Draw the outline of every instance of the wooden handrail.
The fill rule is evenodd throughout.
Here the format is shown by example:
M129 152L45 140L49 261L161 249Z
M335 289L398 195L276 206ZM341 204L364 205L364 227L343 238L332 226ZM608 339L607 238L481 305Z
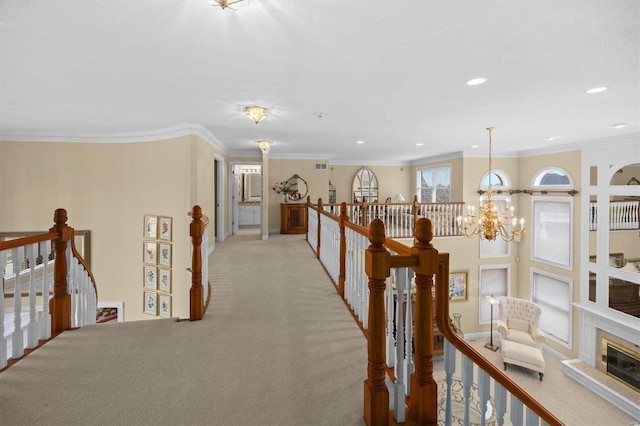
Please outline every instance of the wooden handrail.
M78 251L75 245L75 231L72 227L72 235L70 240L71 242L71 250L74 256L79 262L87 273L92 283L95 292L96 300L97 302L98 298L98 293L95 279L89 266L85 259L81 255Z
M189 319L193 321L202 320L208 307L211 295L211 290L209 284L207 287L208 291L205 299L202 282L202 267L203 263L202 254L202 242L209 220L207 216L202 214L202 208L196 204L188 214L192 219L190 226L190 234L193 248L192 253L191 279L192 283L190 290L190 314ZM207 283L208 284L208 277L206 277Z
M55 240L58 236L58 232L54 231L48 231L50 232L27 236L21 238L5 241L0 241L0 250L6 250L23 246L33 244L50 240Z

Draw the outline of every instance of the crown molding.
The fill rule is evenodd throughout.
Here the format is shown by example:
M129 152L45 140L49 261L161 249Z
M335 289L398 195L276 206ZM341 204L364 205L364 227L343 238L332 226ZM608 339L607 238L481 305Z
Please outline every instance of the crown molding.
M207 129L203 125L188 123L184 123L178 125L165 128L136 132L114 133L59 134L46 134L48 135L33 133L12 133L0 134L0 141L13 142L56 142L79 143L131 143L150 142L162 140L168 140L191 135L195 135L201 138L211 145L220 150L223 154L227 155L228 149Z
M408 161L364 161L342 160L330 160L330 164L333 165L356 166L410 166L412 162Z

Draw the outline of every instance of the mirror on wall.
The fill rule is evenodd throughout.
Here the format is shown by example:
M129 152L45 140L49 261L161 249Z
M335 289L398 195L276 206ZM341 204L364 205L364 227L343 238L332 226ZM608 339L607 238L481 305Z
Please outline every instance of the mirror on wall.
M240 201L247 202L254 201L252 202L257 202L261 201L262 195L262 186L261 165L243 165L239 167L239 189Z
M363 167L357 171L353 179L352 185L353 195L353 202L358 203L365 201L371 203L378 203L378 181L376 176L373 171L372 171L366 167Z
M286 181L287 185L290 189L287 195L288 199L294 201L299 201L305 199L308 193L308 186L306 180L305 180L296 174L290 178Z

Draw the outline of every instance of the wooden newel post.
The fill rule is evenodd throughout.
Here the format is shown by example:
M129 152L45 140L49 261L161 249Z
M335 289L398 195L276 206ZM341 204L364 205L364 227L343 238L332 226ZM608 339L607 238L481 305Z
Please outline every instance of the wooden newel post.
M72 238L73 230L66 224L68 217L65 209L57 209L54 214L54 225L50 230L58 233L57 238L53 241L55 253L53 297L49 302L49 307L51 315L51 330L54 335L63 331L71 329L71 296L68 292L67 281L67 260L66 253L68 241Z
M367 344L368 358L367 379L364 383L364 413L365 421L368 426L389 424L389 394L385 382L385 318L384 295L386 279L390 275L391 255L383 246L385 239L384 223L379 219L374 219L369 228L369 239L371 243L365 253L365 270L369 278L368 285L370 294L369 301L368 326L368 340Z
M307 213L311 204L311 199L309 195L307 195L306 208ZM305 239L308 243L309 228L308 230L308 221L306 221L307 223L307 229L305 235Z
M414 195L413 202L412 202L413 222L415 224L417 224L418 218L418 196L416 195ZM415 233L415 228L414 230L414 235Z
M339 223L340 229L340 242L339 251L340 249L339 260L340 264L339 268L339 277L338 290L340 295L344 300L344 290L346 275L346 246L345 223L348 222L348 211L346 202L342 202L340 206L340 219Z
M419 257L418 266L414 267L416 287L416 296L414 344L414 358L415 372L411 377L411 411L417 423L421 425L436 425L438 409L437 402L437 384L433 377L433 276L437 271L437 265L438 253L431 243L433 233L431 221L425 218L417 220L415 232L416 242L410 253Z
M190 289L190 321L201 320L203 316L204 296L202 282L202 261L201 248L203 231L202 210L200 206L195 205L192 210L192 221L190 225L190 234L192 241L193 250L192 255L192 285Z

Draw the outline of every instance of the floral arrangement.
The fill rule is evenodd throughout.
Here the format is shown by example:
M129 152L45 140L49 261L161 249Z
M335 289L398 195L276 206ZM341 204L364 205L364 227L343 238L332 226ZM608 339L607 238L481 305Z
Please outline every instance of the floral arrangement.
M279 194L283 193L284 194L289 194L294 195L297 193L297 189L294 189L293 184L292 184L287 181L283 182L276 183L273 187L273 191Z

